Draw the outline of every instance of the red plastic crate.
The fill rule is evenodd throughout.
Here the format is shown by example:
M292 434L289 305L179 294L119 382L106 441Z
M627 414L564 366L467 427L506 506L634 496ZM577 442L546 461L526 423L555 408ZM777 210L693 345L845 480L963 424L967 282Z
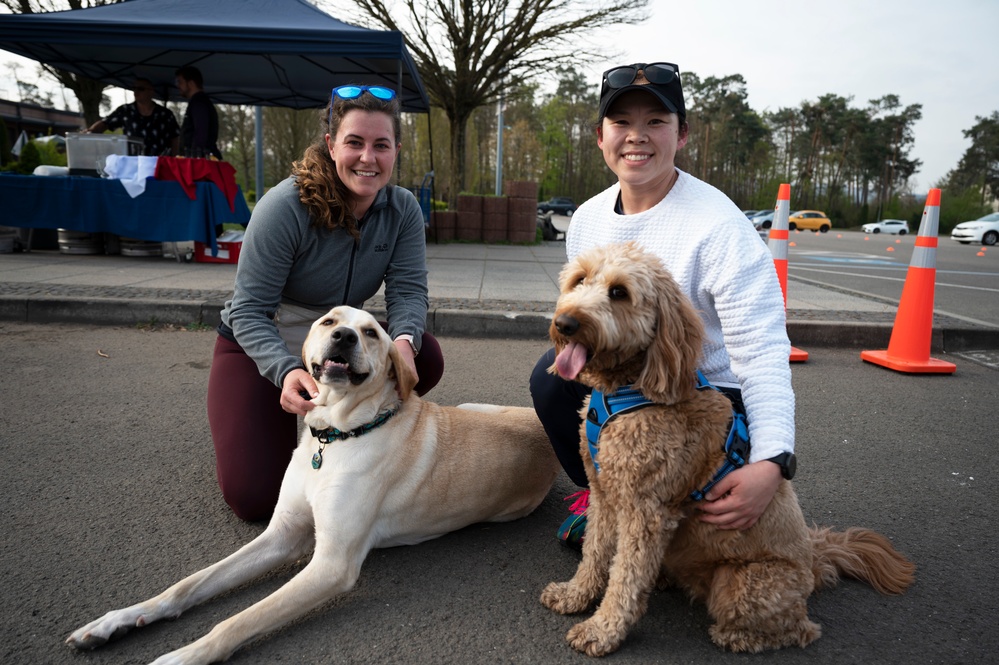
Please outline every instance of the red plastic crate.
M214 263L237 264L243 241L233 242L217 241L218 251L216 256L212 256L210 246L199 241L195 241L195 249L194 258L195 262Z

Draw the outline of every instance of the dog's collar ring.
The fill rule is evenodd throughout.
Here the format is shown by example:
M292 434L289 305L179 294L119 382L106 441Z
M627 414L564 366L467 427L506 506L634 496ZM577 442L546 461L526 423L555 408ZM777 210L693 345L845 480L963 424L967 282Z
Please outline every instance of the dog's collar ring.
M317 470L321 467L323 460L322 453L326 445L337 440L342 441L361 436L381 426L399 411L398 406L390 410L383 412L370 422L353 429L345 431L332 427L320 430L313 427L309 427L313 437L319 440L319 449L313 456L311 462L312 468Z

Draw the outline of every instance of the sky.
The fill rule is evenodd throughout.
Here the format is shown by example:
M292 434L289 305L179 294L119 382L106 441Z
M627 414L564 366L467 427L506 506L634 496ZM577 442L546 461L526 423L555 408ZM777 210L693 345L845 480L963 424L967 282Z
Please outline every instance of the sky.
M926 191L955 167L971 143L961 133L999 109L999 59L996 32L999 22L999 3L995 0L951 0L944 2L921 0L798 0L697 0L681 2L650 0L651 18L638 26L625 26L599 35L596 42L606 52L616 49L622 57L584 70L596 85L603 70L621 64L661 61L677 63L681 72L694 71L701 79L741 74L745 80L749 106L759 112L795 107L829 93L852 99L851 108L865 108L869 100L897 94L902 105L922 104L922 119L914 125L915 142L910 156L924 162L913 180L916 191Z
M952 170L970 144L961 133L975 125L976 117L986 117L999 110L999 71L995 32L999 22L998 0L951 0L942 3L925 0L797 0L686 0L649 0L649 19L642 24L601 31L588 42L600 53L620 55L581 68L596 87L601 71L615 65L668 60L703 78L741 74L745 79L749 105L758 112L796 106L829 93L852 98L851 107L865 108L869 100L895 93L903 106L922 104L922 119L916 123L912 156L924 162L913 180L916 191L925 191ZM16 86L5 63L13 60L21 62L20 77L34 81L37 64L0 50L0 98L17 99ZM112 94L113 105L131 101L131 96L116 88ZM76 110L76 99L69 93L70 108ZM55 94L56 105L62 108L62 94Z

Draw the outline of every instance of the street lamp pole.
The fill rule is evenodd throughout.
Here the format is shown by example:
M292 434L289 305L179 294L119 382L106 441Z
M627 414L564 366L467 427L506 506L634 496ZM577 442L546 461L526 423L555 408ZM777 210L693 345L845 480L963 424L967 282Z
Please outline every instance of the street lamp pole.
M503 192L503 133L504 129L503 110L503 96L501 92L497 105L497 138L496 161L495 195L500 197ZM503 25L501 29L501 45L503 36L505 33L505 8L502 14Z

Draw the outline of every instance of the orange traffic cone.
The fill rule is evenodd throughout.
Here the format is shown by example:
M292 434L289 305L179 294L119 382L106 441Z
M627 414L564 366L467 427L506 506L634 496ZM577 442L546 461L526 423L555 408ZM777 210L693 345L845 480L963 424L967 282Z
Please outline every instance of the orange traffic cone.
M940 189L930 189L925 207L887 350L861 352L862 359L897 371L911 373L953 373L957 369L955 364L930 357L936 264L935 256L938 239Z
M768 246L773 256L786 308L787 296L789 213L790 185L785 183L780 185L775 211L768 237ZM794 362L803 362L809 360L807 352L792 346L789 361Z

